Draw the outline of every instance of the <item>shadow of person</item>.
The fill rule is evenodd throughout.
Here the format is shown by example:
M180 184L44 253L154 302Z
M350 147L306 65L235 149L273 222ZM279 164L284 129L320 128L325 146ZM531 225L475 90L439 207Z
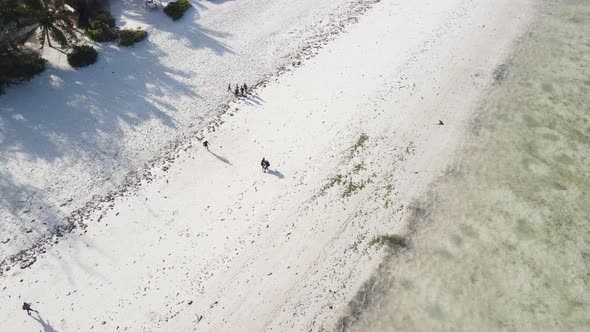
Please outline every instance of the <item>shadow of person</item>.
M39 318L36 318L32 315L29 316L31 317L39 323L42 327L44 332L59 332L51 326L49 322L50 321L45 321L40 315L38 312L35 312L38 317Z
M276 170L268 170L268 174L274 175L275 176L280 179L284 179L284 175L279 171L275 169Z
M218 155L210 150L207 151L219 160L229 165L232 165L232 163L226 158L222 156Z
M258 105L262 105L262 102L264 102L261 98L255 95L248 95L244 100L250 105L254 105L254 104Z
M250 95L250 99L251 99L257 103L258 104L264 103L264 100L260 97L257 95Z

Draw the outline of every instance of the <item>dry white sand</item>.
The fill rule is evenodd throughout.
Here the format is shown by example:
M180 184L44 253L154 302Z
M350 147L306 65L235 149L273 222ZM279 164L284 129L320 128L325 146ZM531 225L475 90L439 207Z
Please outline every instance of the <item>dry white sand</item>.
M403 219L412 198L444 172L446 162L467 126L472 107L493 79L492 74L528 23L531 0L442 0L438 1L382 1L300 67L273 80L247 98L233 103L220 120L222 124L204 136L211 144L209 153L196 140L165 167L152 169L153 178L125 196L116 198L111 208L95 212L85 232L78 229L45 250L29 268L12 267L0 280L4 300L0 304L0 325L3 330L27 331L49 326L59 331L150 331L291 330L296 331L330 329L341 314L345 313L348 302L379 261L381 252L368 244L376 235L403 232ZM23 300L31 302L41 315L32 318L20 311ZM270 173L262 173L258 164L263 156L271 162ZM169 98L193 98L189 91Z
M129 28L142 27L148 31L148 39L129 48L119 47L114 43L95 44L99 51L98 62L91 66L75 70L68 65L64 54L47 47L44 56L50 60L46 71L32 80L10 88L7 94L0 96L0 223L0 261L42 240L57 228L84 223L86 212L101 202L109 202L108 196L132 185L164 157L174 154L175 150L212 121L223 111L232 95L226 91L228 83L254 85L263 81L300 56L308 56L359 15L376 0L288 0L192 1L194 9L189 10L181 20L174 22L160 10L145 11L138 0L110 0L112 13L121 27Z

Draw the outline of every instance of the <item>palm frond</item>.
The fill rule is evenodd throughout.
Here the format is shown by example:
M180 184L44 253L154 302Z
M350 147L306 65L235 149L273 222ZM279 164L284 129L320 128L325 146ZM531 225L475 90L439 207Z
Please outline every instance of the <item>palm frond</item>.
M37 34L37 38L39 43L41 47L40 47L41 49L44 48L45 44L46 37L45 33L45 29L42 27L41 26Z
M60 29L54 26L53 25L50 29L50 35L53 40L57 41L60 46L60 47L65 48L68 46L68 39Z

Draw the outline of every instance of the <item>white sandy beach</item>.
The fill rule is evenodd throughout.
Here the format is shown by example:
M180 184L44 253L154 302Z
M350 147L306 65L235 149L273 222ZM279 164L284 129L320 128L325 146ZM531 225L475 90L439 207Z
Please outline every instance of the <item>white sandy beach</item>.
M316 331L332 329L337 319L347 313L347 304L380 261L381 251L368 243L376 236L404 232L404 219L414 198L445 171L448 161L469 125L473 109L494 79L493 73L525 30L532 12L532 0L352 1L250 1L193 1L196 11L179 22L166 21L162 13L129 12L130 3L112 4L121 24L142 25L150 31L149 41L127 50L103 44L97 65L76 71L67 68L61 55L53 57L50 71L0 96L2 225L0 250L2 260L46 238L51 225L60 224L73 211L87 204L93 207L75 218L79 226L26 256L35 263L25 268L5 261L0 283L4 300L0 304L0 331L195 331ZM228 82L262 83L250 97L222 105L232 97L225 91ZM41 313L32 319L19 309L25 300ZM98 196L125 188L124 194L99 204ZM129 171L150 176L127 187ZM262 173L258 164L263 156L271 162L270 173ZM199 131L225 109L214 127ZM202 136L211 143L209 152L199 144ZM284 72L277 67L296 62ZM158 159L144 174L143 167Z

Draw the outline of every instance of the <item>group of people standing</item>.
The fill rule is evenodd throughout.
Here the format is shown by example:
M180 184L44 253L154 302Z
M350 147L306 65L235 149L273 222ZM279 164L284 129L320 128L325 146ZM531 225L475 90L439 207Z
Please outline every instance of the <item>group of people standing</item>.
M241 96L243 97L247 95L248 93L248 87L246 83L245 83L241 86L235 85L235 90L234 88L233 92L236 97L240 97ZM228 84L228 91L232 93L232 89L231 84Z

